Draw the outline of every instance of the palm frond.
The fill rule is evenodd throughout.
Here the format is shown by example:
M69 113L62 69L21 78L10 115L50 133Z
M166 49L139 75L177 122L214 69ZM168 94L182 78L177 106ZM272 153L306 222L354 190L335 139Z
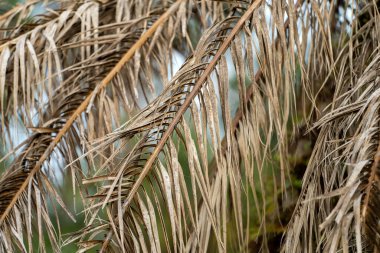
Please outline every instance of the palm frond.
M85 126L93 130L86 133L90 138L102 134L102 129L110 131L112 127L112 118L119 122L120 114L104 115L105 108L118 108L120 103L127 104L127 112L135 107L138 94L138 84L152 78L153 71L139 65L140 57L149 57L165 68L167 63L162 64L160 55L168 55L166 48L162 49L151 44L142 48L149 37L170 17L174 10L182 6L184 2L179 2L175 4L151 26L152 22L158 15L154 5L148 3L147 8L136 13L139 17L124 20L122 15L117 16L112 28L107 24L99 24L99 17L105 17L122 12L126 15L131 15L125 10L119 10L109 3L102 6L95 2L77 3L58 14L54 13L52 19L42 24L38 24L31 30L14 37L1 46L2 54L1 59L2 71L1 90L2 118L3 130L8 128L7 117L17 119L19 111L37 112L39 126L29 128L36 132L28 139L22 152L14 161L10 168L2 174L0 190L2 198L1 205L1 224L6 232L2 237L7 237L2 246L9 250L13 240L9 229L17 224L18 231L12 231L18 241L17 248L25 250L22 237L26 223L30 235L32 223L30 206L34 202L38 211L43 211L46 228L51 227L41 193L48 184L35 178L44 177L46 173L51 174L49 160L53 152L67 160L68 165L78 157L77 144L82 142L83 137L79 131ZM169 43L183 20L181 12L178 16L180 21L169 32L165 40ZM25 126L34 125L33 115L26 113L22 121ZM37 217L42 250L44 250L41 225L42 217L40 212ZM112 81L115 90L110 94L106 94L102 89ZM83 121L86 117L82 118L73 125L74 121L87 109L89 120ZM21 80L23 98L21 104L18 98L19 80ZM124 65L133 56L138 68ZM29 202L29 212L20 212L17 208L26 207ZM126 96L122 93L127 88L134 92ZM95 101L95 94L102 92L101 98ZM154 39L159 41L164 39L159 33ZM97 125L98 129L94 130L94 119L98 120ZM7 80L13 80L12 85L6 85ZM127 78L121 76L124 72L129 73ZM96 110L92 112L92 104L96 104ZM82 171L74 172L81 178ZM28 242L31 251L31 240L29 235ZM129 82L133 83L129 87L124 84ZM128 51L125 55L119 52ZM37 97L41 103L36 103ZM93 15L94 10L99 14ZM14 111L13 115L7 111ZM152 83L149 89L153 90ZM13 67L10 62L14 62Z
M334 1L323 0L295 1L123 0L65 0L43 1L28 0L2 13L0 17L0 82L1 140L7 153L0 161L7 163L0 176L0 252L61 252L64 246L76 244L80 253L97 250L103 252L272 252L271 238L284 236L282 252L379 252L379 107L379 0ZM294 188L291 149L301 125L318 135L299 192ZM80 199L85 224L62 239L59 210L63 210L74 223L78 216L65 203L58 183L71 184L73 193ZM184 57L184 62L177 71L175 59ZM293 217L283 218L294 205Z
M281 154L281 181L285 189L286 167L285 161L287 122L293 109L295 61L294 48L289 48L284 36L279 41L269 37L268 25L264 20L263 11L268 6L263 2L254 2L239 17L234 10L229 18L214 25L204 32L192 56L188 58L158 98L134 118L106 138L102 138L93 144L97 153L114 142L114 152L104 154L108 159L94 178L86 180L86 184L101 183L89 206L89 228L73 236L72 240L80 239L85 248L89 245L87 239L106 234L105 239L96 241L101 245L101 251L129 251L134 250L173 251L207 251L209 244L210 233L216 239L219 251L226 251L228 237L235 233L238 243L234 246L241 250L248 248L249 234L245 227L244 215L249 221L249 214L245 213L243 204L244 194L255 194L256 208L261 221L265 224L265 200L258 201L254 177L258 169L261 194L265 194L263 167L267 165L272 143L272 134L278 135ZM228 68L226 58L222 55L228 47L236 71L240 101L246 100L246 68L255 91L251 102L243 107L245 114L241 132L235 137L229 107ZM273 4L273 20L283 20L284 14L280 4ZM254 57L257 56L264 78L259 82L255 78ZM272 29L284 35L289 22L274 22ZM208 166L210 154L215 157L217 173L210 173ZM226 136L227 150L222 151L221 132ZM178 154L184 149L187 162L181 161ZM233 232L227 236L227 224L233 224ZM97 219L104 207L105 220ZM284 72L274 72L285 63ZM252 43L254 29L258 44ZM185 175L191 175L191 182L185 181ZM234 221L228 221L227 215L232 215ZM219 121L218 113L222 114L223 121ZM270 115L275 115L276 121L272 121ZM270 109L269 113L265 111L267 105ZM242 164L245 170L239 169ZM280 56L273 52L281 52ZM231 200L226 200L227 194Z
M320 133L304 178L303 188L298 205L288 229L284 252L291 252L376 252L378 248L378 218L376 209L378 184L377 173L378 121L378 84L379 58L378 37L376 33L378 16L374 15L361 24L361 17L370 11L378 12L377 6L369 5L359 13L351 26L353 35L346 42L341 44L342 48L334 64L337 71L331 78L335 84L334 96L326 114L317 123L314 127L320 128Z

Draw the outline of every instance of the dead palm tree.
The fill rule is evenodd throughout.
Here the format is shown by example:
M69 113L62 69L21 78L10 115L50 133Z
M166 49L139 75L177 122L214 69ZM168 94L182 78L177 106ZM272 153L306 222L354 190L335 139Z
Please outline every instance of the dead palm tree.
M7 153L1 161L7 162L0 178L0 252L20 252L45 251L61 252L63 245L76 244L80 253L95 250L102 252L274 252L372 252L380 250L379 199L380 161L379 140L380 34L379 1L369 0L337 1L321 0L295 1L123 0L64 0L48 1L28 0L0 15L0 99L2 144ZM302 125L318 135L306 169L299 196L293 184L294 170L290 152ZM74 221L83 212L85 217L83 226L68 235L62 235L61 209ZM82 203L79 210L71 210L63 199L66 191L59 184L68 185ZM282 242L271 248L270 243L273 233L283 236ZM174 60L179 55L187 59L178 69ZM283 218L286 212L293 213L292 218ZM299 201L292 207L293 197Z

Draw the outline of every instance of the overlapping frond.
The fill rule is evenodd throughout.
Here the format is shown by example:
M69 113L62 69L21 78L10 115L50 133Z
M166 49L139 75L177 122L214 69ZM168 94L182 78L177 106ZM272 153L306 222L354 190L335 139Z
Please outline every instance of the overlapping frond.
M294 5L285 8L279 3L271 4L270 17L272 23L268 26L265 14L269 7L265 2L255 1L250 5L231 12L229 17L204 32L192 56L188 58L160 95L133 119L107 137L94 142L96 153L112 144L115 152L102 154L109 158L94 178L86 180L86 184L98 184L99 189L88 208L90 215L88 228L72 237L80 240L84 248L101 244L102 251L111 250L116 252L143 251L206 252L210 246L210 238L214 238L219 251L238 250L248 250L251 231L247 230L253 212L262 234L266 229L265 221L267 206L264 193L276 194L277 185L264 185L266 179L271 178L276 169L281 179L273 179L286 189L287 166L286 162L288 121L295 109L296 56L294 46L289 44L285 36L287 27L293 41L300 35L294 28L296 19L285 22L285 11L296 18ZM236 73L238 94L244 114L239 132L235 133L231 116L229 98L232 94L228 76L231 71ZM276 162L270 160L272 148L280 150L280 159ZM250 84L255 88L247 99L246 89ZM225 51L230 55L233 68L228 67ZM301 60L305 53L297 42ZM209 163L213 156L215 165L211 172ZM88 242L90 238L101 237L105 235L104 239ZM103 207L105 219L97 219ZM227 144L222 146L223 135ZM270 37L273 32L279 39ZM248 200L255 204L253 208Z
M11 136L6 136L12 129L10 120L20 120L23 125L34 132L20 147L21 151L12 164L3 174L0 182L2 249L11 253L15 246L20 250L32 251L31 233L33 224L38 224L40 250L44 251L43 223L58 253L58 243L53 238L54 230L49 217L45 200L48 196L47 192L54 193L51 199L58 199L47 176L54 175L62 164L57 161L50 161L52 156L64 159L66 164L71 164L86 148L87 142L110 131L118 125L123 114L127 115L142 102L137 98L152 96L154 88L152 80L153 76L162 76L167 79L167 64L172 42L177 34L187 32L180 29L186 18L186 13L173 12L174 8L181 9L186 7L186 1L176 3L161 21L166 21L170 18L173 25L167 29L162 27L163 23L157 23L148 36L144 33L165 11L165 5L148 1L143 6L139 1L120 5L113 1L108 1L103 4L91 1L73 3L41 20L37 18L35 23L23 24L1 44L1 100L3 139L10 142ZM80 181L84 171L74 169L80 166L70 166L76 181ZM102 89L111 82L112 89L107 90ZM156 64L159 70L154 70L149 63ZM144 45L150 35L152 42ZM132 48L135 52L123 55ZM25 234L29 235L26 241L22 240ZM124 67L126 60L130 60L129 64ZM160 27L160 33L154 33ZM143 64L141 58L146 59ZM80 113L88 111L86 115Z
M380 250L379 200L379 74L380 70L379 35L379 1L330 1L326 0L294 1L123 0L39 1L29 0L0 15L0 88L1 140L9 154L0 160L9 162L0 178L0 252L4 252L61 251L62 245L77 244L80 253L95 250L103 252L271 252L270 236L284 236L282 252L371 252ZM301 123L319 134L305 174L299 199L290 222L283 218L297 192L293 188L290 151L291 137ZM62 240L57 208L62 209L74 222L77 216L66 207L56 183L61 174L64 179L71 177L73 191L80 195L84 207L85 225ZM187 58L177 71L174 60L177 56Z
M331 85L332 81L335 89L331 104L327 108L324 116L316 123L315 128L320 128L320 133L304 178L302 191L298 205L288 228L284 252L375 252L379 250L378 182L379 108L378 92L379 87L378 8L374 2L361 9L355 9L358 13L350 25L351 29L343 33L340 42L340 51L335 60L335 72L326 77L325 85Z

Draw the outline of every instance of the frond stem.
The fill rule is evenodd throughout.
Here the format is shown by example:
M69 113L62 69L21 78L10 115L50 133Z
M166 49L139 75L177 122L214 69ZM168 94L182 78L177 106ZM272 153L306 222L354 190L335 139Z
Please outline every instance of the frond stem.
M0 225L2 224L22 193L26 188L33 177L41 168L44 162L51 154L54 149L60 141L64 135L68 132L75 121L80 115L84 112L91 101L93 96L96 95L96 91L92 91L80 105L73 113L59 132L52 142L47 148L34 167L30 172L28 176L10 202L5 211L1 214L0 221ZM179 0L175 3L163 14L160 17L141 37L125 54L121 60L117 64L107 75L101 82L98 90L103 90L110 82L126 63L132 58L136 51L140 49L145 43L155 32L160 26L164 24L171 15L180 5L184 0Z
M251 5L246 12L237 23L237 24L233 29L226 40L223 43L220 48L217 52L212 60L203 73L197 81L193 89L189 94L183 104L179 109L176 115L173 120L168 127L166 131L163 135L149 159L145 165L143 170L133 187L128 197L124 202L123 207L125 209L133 198L142 182L145 177L152 167L156 159L161 151L183 115L191 104L193 100L198 94L204 83L211 73L222 55L223 55L228 48L232 40L242 27L247 19L251 16L254 10L258 7L262 0L258 0Z
M261 4L262 0L257 0L252 3L244 14L239 20L214 56L214 57L196 83L193 89L189 94L165 132L161 138L153 152L146 163L141 173L132 188L126 200L124 201L122 213L124 213L126 209L129 205L137 192L144 179L149 172L152 168L158 156L161 152L165 145L168 139L171 135L184 114L193 101L194 98L198 95L200 90L211 73L214 69L219 60L228 48L230 44L234 38L242 28L246 21L250 18L253 13ZM103 252L107 246L108 242L111 238L112 234L112 230L110 230L100 252Z

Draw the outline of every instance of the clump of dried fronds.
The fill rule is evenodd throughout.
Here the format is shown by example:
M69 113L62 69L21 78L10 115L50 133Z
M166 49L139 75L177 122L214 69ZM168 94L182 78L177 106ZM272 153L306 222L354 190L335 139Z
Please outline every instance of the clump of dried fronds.
M378 193L379 185L378 149L379 145L379 101L378 96L380 80L379 73L379 3L372 2L365 5L361 3L351 7L355 15L350 23L346 23L347 27L341 26L347 31L342 33L336 50L336 59L330 72L325 78L324 85L334 85L334 94L325 114L313 127L320 128L319 136L303 180L303 190L292 220L289 225L285 245L284 252L376 252L380 249L379 238Z
M27 1L0 16L0 104L3 143L7 144L12 162L0 178L0 251L9 252L19 251L30 252L36 247L44 253L50 244L55 252L60 252L62 245L77 244L80 252L97 249L103 252L205 252L214 248L219 251L250 251L251 242L260 236L260 251L268 252L268 237L277 221L292 191L288 154L289 134L294 132L300 113L308 125L319 119L314 127L321 129L305 175L302 192L292 219L285 230L285 224L276 230L286 233L283 250L287 252L348 251L353 247L358 251L377 248L379 226L376 214L378 199L378 91L378 7L375 2L356 2L350 5L341 1L194 1L190 0L162 1L141 0L57 1ZM85 225L62 241L56 209L63 209L74 221L76 215L65 205L55 184L56 174L71 175L73 191L79 193L84 207ZM29 136L20 144L14 144L15 130L24 126ZM174 72L173 53L187 58L178 71ZM232 107L231 97L235 94L239 101L236 115ZM33 15L35 8L44 8L44 15ZM348 20L340 18L350 11L354 14ZM321 118L321 109L326 106L325 115ZM331 91L331 96L320 99ZM231 76L237 78L234 86Z

